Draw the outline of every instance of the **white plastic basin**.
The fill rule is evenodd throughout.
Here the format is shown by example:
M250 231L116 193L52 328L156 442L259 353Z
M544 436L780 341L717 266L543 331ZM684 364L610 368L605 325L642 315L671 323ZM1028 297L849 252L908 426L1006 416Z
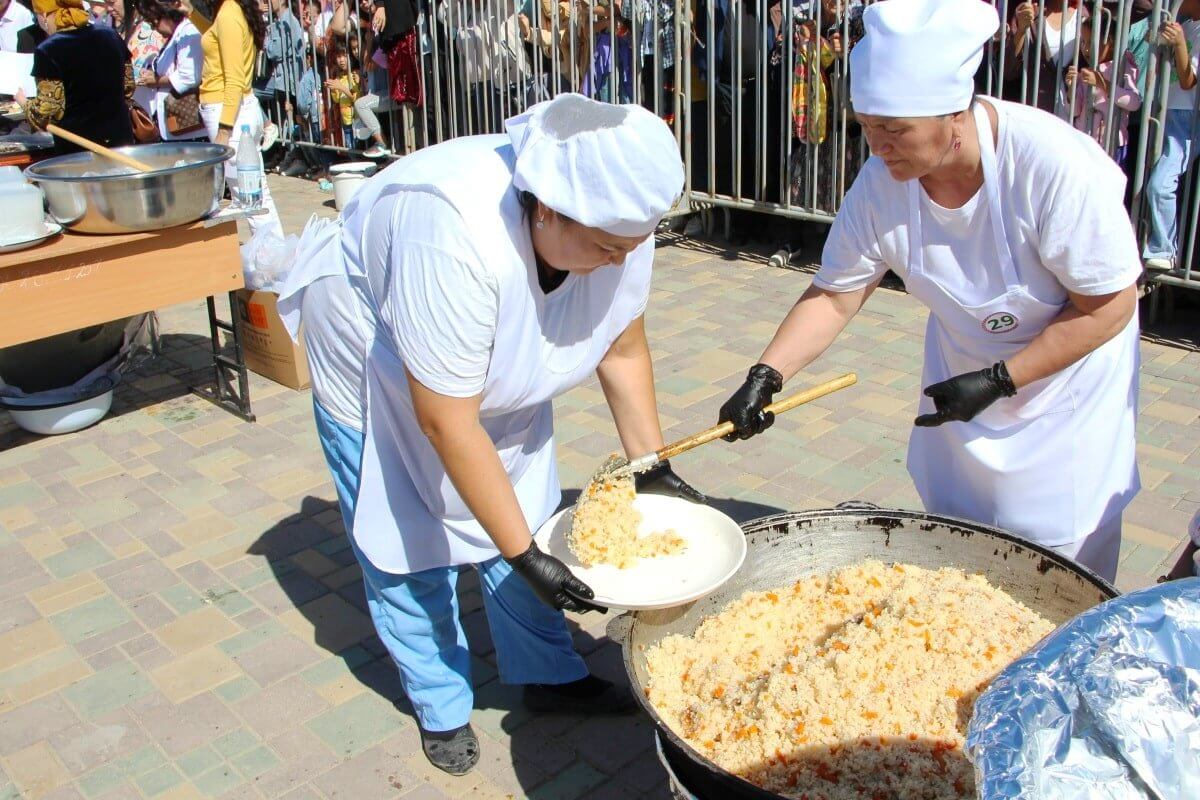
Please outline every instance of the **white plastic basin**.
M105 417L111 408L113 397L113 389L85 400L54 407L32 409L8 408L9 412L17 424L24 429L34 433L46 435L56 435L74 432L90 426L98 422Z

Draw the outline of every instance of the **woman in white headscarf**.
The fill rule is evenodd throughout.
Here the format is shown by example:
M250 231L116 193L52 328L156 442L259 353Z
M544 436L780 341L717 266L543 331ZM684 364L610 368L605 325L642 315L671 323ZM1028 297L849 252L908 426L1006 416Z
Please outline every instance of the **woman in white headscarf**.
M435 765L455 775L471 770L480 753L468 720L472 704L470 657L454 594L458 566L476 565L503 682L525 685L524 703L535 711L626 712L634 707L627 691L593 676L574 650L561 610L591 611L592 592L559 561L537 549L530 535L559 505L551 400L598 373L624 449L633 457L663 446L643 317L648 297L656 226L682 190L683 173L676 142L666 125L640 107L609 105L565 94L507 122L508 135L459 138L412 154L367 182L335 223L310 223L279 301L293 333L302 317L312 373L317 426L364 578L370 612L418 716L425 753ZM639 489L704 500L666 466L640 480Z
M869 7L863 16L866 35L850 55L852 104L874 154L853 184L830 230L819 271L741 387L722 408L721 418L733 420L742 439L760 432L774 421L761 411L786 380L815 360L836 338L890 268L931 311L925 338L924 395L909 445L908 468L927 510L1003 527L1074 558L1111 580L1117 571L1122 511L1140 488L1135 459L1138 341L1135 284L1141 272L1133 231L1122 204L1124 176L1093 140L1041 110L974 95L972 78L999 23L994 8L977 0L891 0Z

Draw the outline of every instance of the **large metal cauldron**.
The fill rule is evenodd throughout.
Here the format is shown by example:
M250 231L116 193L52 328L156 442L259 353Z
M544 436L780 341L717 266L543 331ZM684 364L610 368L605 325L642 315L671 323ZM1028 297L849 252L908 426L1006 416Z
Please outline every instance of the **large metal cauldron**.
M29 167L24 174L44 191L50 215L62 225L77 232L99 234L120 234L160 230L200 220L216 207L223 193L225 161L234 153L231 148L215 144L180 142L116 148L154 168L152 172L129 174L103 174L125 169L109 160L84 152L52 158Z
M928 568L955 567L971 573L980 573L1022 603L1058 624L1118 594L1114 588L1100 577L1052 551L1000 530L958 519L908 511L886 510L863 504L847 504L837 509L785 514L755 520L744 525L749 553L739 573L718 591L694 603L670 609L626 613L609 624L608 635L621 644L626 670L635 695L657 728L668 763L677 776L695 796L712 800L776 800L781 796L763 790L721 769L668 728L642 690L647 685L646 650L670 634L692 635L702 621L746 593L787 585L805 575L839 569L868 559L911 564Z

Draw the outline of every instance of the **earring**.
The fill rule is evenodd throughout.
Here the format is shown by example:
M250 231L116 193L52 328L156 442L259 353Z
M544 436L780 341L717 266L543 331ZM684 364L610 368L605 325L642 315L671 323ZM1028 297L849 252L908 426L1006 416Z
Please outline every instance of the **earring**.
M545 228L544 216L538 219L536 223L537 229L541 230Z

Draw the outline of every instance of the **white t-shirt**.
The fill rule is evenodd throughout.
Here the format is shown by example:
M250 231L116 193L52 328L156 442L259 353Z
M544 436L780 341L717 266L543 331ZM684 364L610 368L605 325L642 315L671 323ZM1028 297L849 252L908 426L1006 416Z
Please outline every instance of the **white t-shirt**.
M1195 87L1189 90L1183 90L1180 86L1179 79L1174 67L1173 53L1170 58L1168 101L1168 108L1176 110L1181 109L1192 110L1195 106ZM1194 73L1200 71L1200 21L1194 20L1188 20L1181 23L1184 30L1191 67Z
M34 24L33 14L16 0L10 0L9 5L0 21L0 51L11 52L17 52L17 36L18 32Z
M1130 220L1123 206L1124 174L1093 140L1056 117L1032 107L988 99L998 113L998 178L1005 232L1020 278L1036 298L1052 305L1065 303L1068 291L1086 295L1100 295L1119 291L1135 282L1142 270ZM830 291L856 291L880 279L889 268L904 280L908 276L909 220L907 184L892 180L882 160L872 156L855 181L830 229L814 284ZM963 305L979 305L1004 293L1004 282L995 265L988 204L982 189L960 209L942 209L920 191L924 270Z
M1072 9L1060 18L1061 29L1056 29L1047 22L1044 29L1043 38L1043 45L1048 59L1057 64L1061 54L1066 51L1068 61L1074 57L1075 43L1080 22L1076 15L1076 11Z
M375 205L359 240L364 263L388 263L391 277L380 312L392 333L392 342L409 372L424 386L445 396L468 397L481 393L490 363L498 306L494 276L482 268L462 224L446 224L458 218L447 201L429 194L397 193ZM365 341L375 324L369 301L359 295L344 276L319 279L305 290L302 318L323 320L320 325L305 325L302 331L309 360L314 397L336 420L359 431L364 429L364 385ZM403 247L393 245L394 231L406 231Z
M376 203L362 231L360 256L363 264L389 264L387 287L376 286L375 296L381 299L380 315L391 335L393 347L409 372L423 386L448 397L471 397L483 391L491 359L499 302L496 278L483 262L457 212L446 200L429 193L399 192ZM403 246L393 240L397 231L404 231Z

